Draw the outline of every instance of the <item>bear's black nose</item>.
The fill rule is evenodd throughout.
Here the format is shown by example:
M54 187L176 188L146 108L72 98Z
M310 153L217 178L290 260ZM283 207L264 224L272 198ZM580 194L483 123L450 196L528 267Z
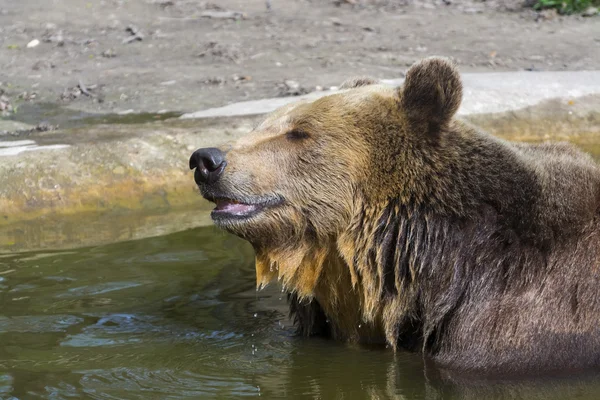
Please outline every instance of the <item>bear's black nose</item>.
M220 178L226 165L226 163L223 152L216 148L203 148L195 151L190 158L189 163L190 169L197 168L194 176L196 183L201 184L214 183Z

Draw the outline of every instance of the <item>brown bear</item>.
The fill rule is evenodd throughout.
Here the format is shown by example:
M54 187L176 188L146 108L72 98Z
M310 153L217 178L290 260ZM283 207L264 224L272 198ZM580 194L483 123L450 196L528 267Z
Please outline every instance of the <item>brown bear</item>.
M302 335L326 335L342 341L360 343L385 343L394 348L418 351L444 369L499 374L587 369L600 366L600 170L590 157L568 144L516 144L501 140L454 119L462 98L462 84L454 64L442 58L428 58L410 68L401 88L391 88L367 79L352 80L342 91L310 102L293 103L272 113L247 136L228 147L196 150L189 161L202 196L217 204L211 215L217 225L249 241L255 248L257 283L260 288L277 278L290 295L291 309Z

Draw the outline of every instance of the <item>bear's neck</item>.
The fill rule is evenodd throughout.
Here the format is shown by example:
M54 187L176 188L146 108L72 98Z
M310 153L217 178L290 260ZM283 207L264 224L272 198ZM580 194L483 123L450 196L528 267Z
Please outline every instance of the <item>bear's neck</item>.
M280 249L267 251L256 249L256 263L257 285L259 289L274 280L278 280L284 290L292 295L292 311L299 323L299 330L307 335L312 334L312 325L326 324L328 333L339 340L357 343L384 343L385 339L379 315L366 322L363 315L363 300L362 287L355 285L348 265L338 252L335 241L323 241L319 245L311 244L299 245L290 250ZM318 313L313 312L316 308L325 315L325 321L314 321Z

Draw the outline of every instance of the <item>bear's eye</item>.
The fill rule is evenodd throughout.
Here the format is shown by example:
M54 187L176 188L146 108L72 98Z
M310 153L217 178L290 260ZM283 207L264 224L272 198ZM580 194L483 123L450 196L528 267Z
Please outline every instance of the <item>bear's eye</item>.
M309 138L310 136L309 134L301 130L298 129L294 129L286 133L286 138L290 140L301 140Z

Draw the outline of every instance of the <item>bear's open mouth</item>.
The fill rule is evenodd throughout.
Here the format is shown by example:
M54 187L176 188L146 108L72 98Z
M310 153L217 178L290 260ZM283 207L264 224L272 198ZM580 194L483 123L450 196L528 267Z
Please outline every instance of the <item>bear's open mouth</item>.
M216 213L225 213L240 216L245 216L251 214L255 212L260 208L260 204L247 204L236 200L223 198L216 198L215 201L216 206L213 212Z
M267 209L278 205L282 203L282 198L275 196L271 197L236 199L220 196L205 196L206 199L216 204L216 206L212 211L211 216L213 220L240 219L246 219L256 215L261 212Z

